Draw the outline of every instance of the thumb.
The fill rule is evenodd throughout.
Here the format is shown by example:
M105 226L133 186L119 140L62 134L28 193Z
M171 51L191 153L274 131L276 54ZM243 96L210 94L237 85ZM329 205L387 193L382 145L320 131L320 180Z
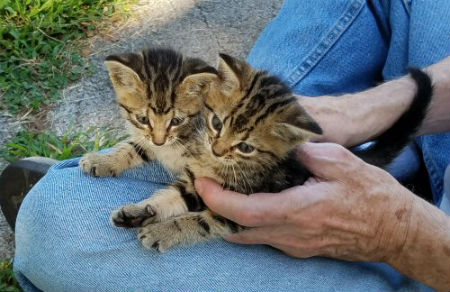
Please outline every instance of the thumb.
M202 198L207 206L213 211L241 225L250 227L261 226L267 224L272 224L284 220L285 216L284 209L286 202L287 195L282 193L276 194L268 194L262 193L247 195L223 189L217 182L207 178L199 178L195 180L195 187L198 193ZM278 206L278 208L273 208L273 206Z
M362 160L357 157L347 149L338 144L330 143L318 143L304 142L297 149L297 157L309 171L313 173L314 176L327 180L335 180L347 176L349 172L353 171L362 165Z

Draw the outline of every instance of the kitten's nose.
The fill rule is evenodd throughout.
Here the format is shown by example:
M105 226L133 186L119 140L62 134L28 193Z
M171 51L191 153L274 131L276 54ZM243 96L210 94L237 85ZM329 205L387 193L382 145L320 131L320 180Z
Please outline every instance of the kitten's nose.
M215 142L212 146L212 151L215 156L220 157L224 156L225 155L227 151L226 147L225 147L219 143Z
M221 157L225 154L223 153L217 153L213 147L212 150L213 154L217 157Z
M163 146L161 145L165 144L165 137L163 136L154 135L152 140L153 144L155 144L157 146Z
M162 142L154 140L153 143L157 146L161 146L165 143L164 142L163 140Z

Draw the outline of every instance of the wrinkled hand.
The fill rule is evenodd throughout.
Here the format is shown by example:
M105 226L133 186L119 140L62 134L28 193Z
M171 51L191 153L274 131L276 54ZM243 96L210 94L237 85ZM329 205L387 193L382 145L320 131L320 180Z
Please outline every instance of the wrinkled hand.
M229 241L247 244L268 244L292 256L303 258L319 255L348 260L379 261L388 261L402 250L406 238L412 205L412 195L385 171L365 163L342 146L329 143L304 143L298 150L298 159L315 175L303 185L291 188L276 194L262 193L245 195L225 190L211 179L201 178L196 181L196 189L211 210L244 226L253 227L249 230L226 237Z

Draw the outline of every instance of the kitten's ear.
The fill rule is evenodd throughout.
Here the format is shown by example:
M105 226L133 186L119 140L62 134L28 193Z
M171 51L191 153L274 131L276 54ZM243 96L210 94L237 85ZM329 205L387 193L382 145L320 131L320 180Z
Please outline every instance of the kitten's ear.
M187 75L177 89L178 93L178 98L176 102L176 106L182 109L189 114L194 114L201 110L203 106L203 102L209 90L209 87L212 81L217 79L217 75L213 73L196 73L198 74Z
M214 80L216 80L218 76L213 73L198 73L196 74L188 75L184 79L180 85L179 89L182 95L194 96L199 97L204 97L208 89L208 85Z
M206 96L209 89L209 85L218 78L216 69L200 59L189 58L184 61L183 66L183 75L185 76L178 88L178 93L177 106L190 114L193 114L199 111L203 105L203 101Z
M217 78L217 70L202 60L194 58L189 58L183 61L183 73L184 77L180 85L179 89L183 96L187 95L192 97L199 96L204 96L208 84Z
M281 139L289 143L296 144L305 141L309 140L315 136L321 135L323 132L321 128L313 118L299 105L296 103L291 106L284 112L280 113L280 117L279 121L272 126L272 134Z
M238 59L233 57L226 54L221 53L219 54L220 60L219 58L218 72L222 82L222 87L225 93L232 92L237 89L241 89L242 83L252 71L251 67L244 61Z
M129 53L131 54L111 55L107 57L105 63L108 69L110 78L115 89L119 92L123 91L128 92L133 92L137 90L143 86L143 82L141 78L138 73L137 73L142 66L142 59L140 55Z
M202 73L207 73L218 74L217 70L215 68L204 61L200 59L196 58L186 58L183 62L183 66L182 70L184 76L188 76L193 74Z

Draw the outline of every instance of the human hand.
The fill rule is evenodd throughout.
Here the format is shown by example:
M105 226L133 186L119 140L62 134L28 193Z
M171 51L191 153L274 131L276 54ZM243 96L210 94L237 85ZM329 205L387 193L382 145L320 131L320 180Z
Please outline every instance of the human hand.
M412 195L385 171L365 163L342 146L328 143L305 143L298 149L298 158L315 175L303 185L291 188L276 194L257 194L245 195L225 190L211 180L203 178L196 181L197 190L209 208L221 215L244 226L253 227L249 230L229 236L227 240L238 243L251 244L268 244L292 256L302 258L319 255L348 260L379 261L388 261L400 251L406 239L412 204Z

